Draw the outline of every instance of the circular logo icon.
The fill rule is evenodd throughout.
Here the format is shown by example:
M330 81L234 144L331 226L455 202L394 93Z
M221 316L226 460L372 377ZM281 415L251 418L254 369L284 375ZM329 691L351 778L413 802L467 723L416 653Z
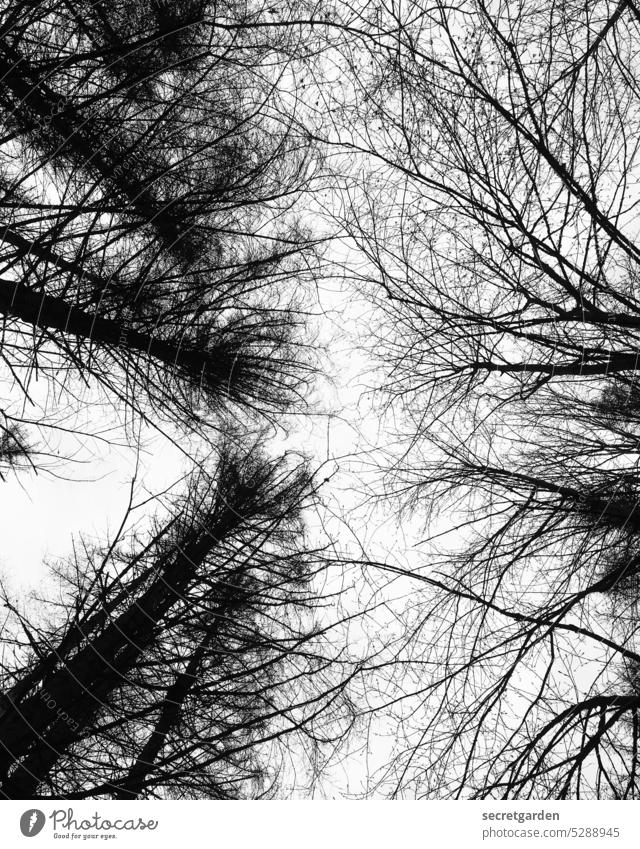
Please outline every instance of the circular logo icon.
M31 837L36 835L41 831L44 826L46 818L44 812L38 809L29 809L23 813L20 819L20 829L23 835L27 837Z

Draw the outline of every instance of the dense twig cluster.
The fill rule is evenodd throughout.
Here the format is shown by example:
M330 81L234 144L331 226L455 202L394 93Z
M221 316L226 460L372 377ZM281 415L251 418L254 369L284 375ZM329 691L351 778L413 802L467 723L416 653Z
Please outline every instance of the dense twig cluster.
M348 199L339 212L347 234L368 260L351 271L385 316L374 339L386 369L386 404L405 421L387 473L387 491L432 517L432 547L425 571L405 573L426 587L422 604L407 609L405 666L397 666L392 704L400 720L397 754L378 784L409 796L595 797L635 798L639 795L637 666L639 506L637 376L640 365L637 216L640 10L634 2L544 3L461 0L455 3L361 4L339 15L334 60L346 83L336 93L328 139L349 154Z

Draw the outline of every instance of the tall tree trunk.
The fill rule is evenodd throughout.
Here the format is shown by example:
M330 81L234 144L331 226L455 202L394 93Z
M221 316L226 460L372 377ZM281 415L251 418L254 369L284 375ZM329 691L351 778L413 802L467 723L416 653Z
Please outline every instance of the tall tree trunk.
M158 622L180 598L202 562L223 537L237 525L240 519L236 511L229 509L224 511L210 531L184 547L174 559L160 570L157 577L139 600L135 601L98 637L73 657L65 661L63 667L43 680L40 692L13 706L13 711L7 711L0 726L0 762L1 792L7 798L30 798L36 793L37 787L67 747L91 719L109 694L134 667L136 662L155 637ZM71 721L59 718L58 712L66 714ZM54 705L53 711L46 702ZM36 751L31 754L35 742Z

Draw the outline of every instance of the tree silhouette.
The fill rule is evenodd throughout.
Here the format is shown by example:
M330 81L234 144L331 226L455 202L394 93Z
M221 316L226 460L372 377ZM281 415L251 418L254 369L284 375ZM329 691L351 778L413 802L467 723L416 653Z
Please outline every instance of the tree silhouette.
M295 203L313 176L311 144L281 103L294 52L294 34L266 43L252 32L251 23L260 13L249 4L185 3L93 4L55 1L35 4L11 3L4 13L0 48L2 149L1 188L0 312L4 319L2 358L23 385L34 372L63 383L68 374L92 375L119 398L140 409L149 398L159 418L172 411L174 422L198 424L223 403L271 412L299 398L311 367L297 334L300 284L315 275L317 246L296 218Z
M314 623L314 611L329 601L314 590L314 581L326 568L326 557L304 546L301 523L302 505L314 497L315 487L305 466L288 457L268 461L257 448L224 447L214 475L191 482L187 493L156 526L149 539L129 548L117 537L103 552L86 552L84 562L74 562L61 571L61 586L47 619L28 622L13 604L17 638L12 661L5 661L0 737L1 791L5 798L60 797L134 798L141 796L225 798L270 793L288 736L300 735L311 745L337 741L349 729L350 709L345 689L358 668L330 646L337 622Z
M327 143L341 146L350 168L344 174L348 195L336 214L360 255L347 271L384 315L372 341L386 369L385 397L400 433L386 473L385 491L432 520L427 572L405 569L407 577L425 587L422 604L406 608L406 649L389 702L398 713L398 754L380 780L409 796L599 797L634 798L638 795L637 587L638 482L637 377L640 357L636 207L638 100L636 49L640 12L632 1L577 5L465 2L456 5L415 3L383 10L365 3L330 23L343 84L332 105L335 126L325 131Z

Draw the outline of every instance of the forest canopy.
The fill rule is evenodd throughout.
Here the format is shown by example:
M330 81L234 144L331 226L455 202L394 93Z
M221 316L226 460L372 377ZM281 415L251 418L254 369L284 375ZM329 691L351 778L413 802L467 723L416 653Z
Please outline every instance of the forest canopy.
M69 533L67 549L47 558L44 588L31 596L11 587L11 563L2 561L4 611L0 714L0 794L7 798L241 798L335 795L402 798L637 799L640 690L640 387L640 250L639 235L640 7L633 2L375 2L270 3L142 0L132 3L10 0L0 16L0 360L3 392L0 455L5 493L19 480L35 502L25 524L38 530L38 488L49 475L66 494L81 442L88 484L96 494L105 442L133 453L136 468L117 467L127 499L99 538ZM148 469L166 466L164 483L152 488Z

